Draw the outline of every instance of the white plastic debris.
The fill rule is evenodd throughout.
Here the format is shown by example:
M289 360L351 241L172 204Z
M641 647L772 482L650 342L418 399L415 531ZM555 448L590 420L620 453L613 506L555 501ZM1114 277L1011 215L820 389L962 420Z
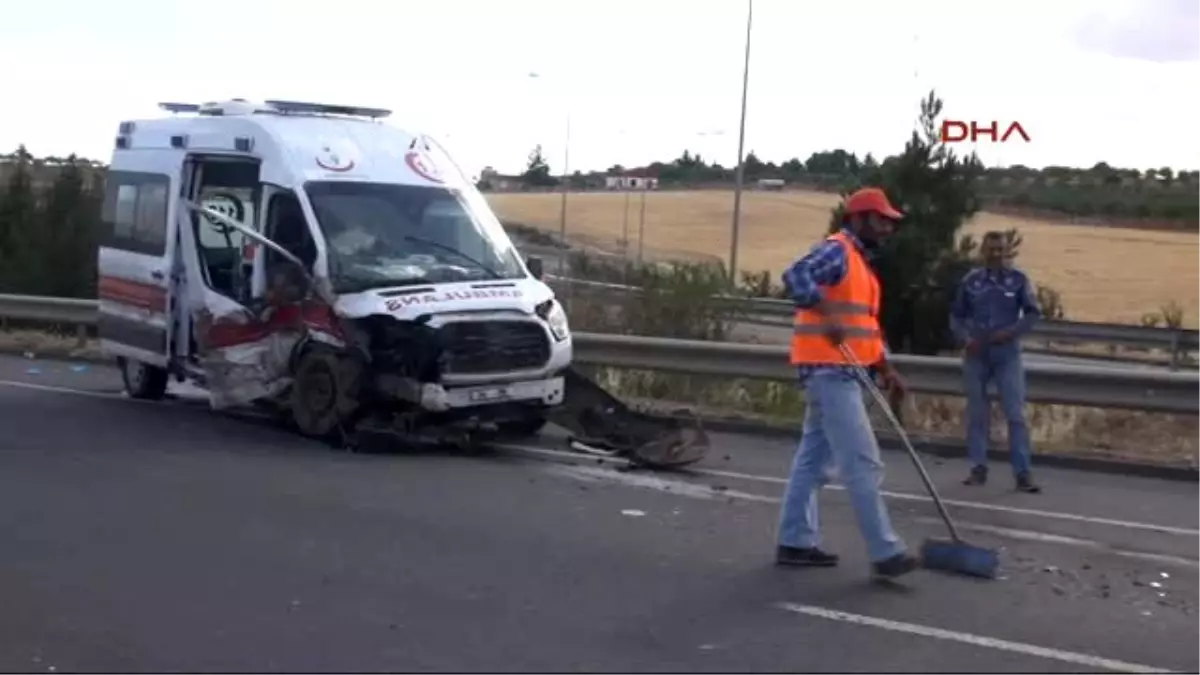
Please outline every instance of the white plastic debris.
M449 396L446 390L440 384L434 383L424 383L421 388L420 399L420 405L425 409L436 412L442 412L450 409L450 405Z
M1160 582L1154 581L1148 584L1150 587L1158 589L1158 588L1162 588L1163 585Z
M1170 575L1166 572L1160 572L1160 574L1161 578L1165 579L1169 578Z
M646 515L644 511L635 509L626 509L621 511L622 515L630 517L641 517Z

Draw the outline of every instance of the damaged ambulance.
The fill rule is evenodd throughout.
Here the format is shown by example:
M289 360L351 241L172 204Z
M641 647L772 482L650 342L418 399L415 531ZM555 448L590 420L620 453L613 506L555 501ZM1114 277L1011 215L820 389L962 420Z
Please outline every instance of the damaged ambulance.
M203 104L163 103L164 118L121 122L107 178L103 217L106 228L98 254L99 335L104 351L117 359L127 394L140 399L163 399L171 379L192 382L207 391L212 409L252 406L269 409L304 435L352 446L360 429L384 430L401 438L433 437L473 444L481 438L535 435L549 421L565 428L581 443L652 466L679 466L703 458L709 445L700 426L668 423L634 412L572 368L572 339L566 313L542 278L540 260L523 260L482 195L435 140L382 123L389 110L272 100L258 103L237 99Z

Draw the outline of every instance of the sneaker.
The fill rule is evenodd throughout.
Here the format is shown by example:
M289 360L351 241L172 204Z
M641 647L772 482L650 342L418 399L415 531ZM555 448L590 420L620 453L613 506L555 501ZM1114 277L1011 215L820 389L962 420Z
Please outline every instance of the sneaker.
M776 564L784 566L807 567L834 567L839 563L839 557L835 554L829 553L816 548L803 548L784 546L777 547Z
M986 484L988 475L986 466L975 466L971 471L968 477L963 482L964 485L973 486Z
M911 572L917 569L919 562L917 558L907 553L900 553L887 559L874 563L872 567L876 576L888 578L895 578Z
M1022 492L1034 494L1041 492L1041 488L1033 482L1031 476L1027 473L1022 473L1016 477L1016 489Z

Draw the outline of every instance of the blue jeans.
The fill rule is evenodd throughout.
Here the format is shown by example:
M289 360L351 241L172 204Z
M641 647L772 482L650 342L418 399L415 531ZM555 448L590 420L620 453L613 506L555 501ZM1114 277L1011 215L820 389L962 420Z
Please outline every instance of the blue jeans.
M893 530L880 490L883 474L878 445L867 414L860 383L848 372L826 370L814 373L806 378L806 413L802 435L782 503L779 532L779 545L806 548L819 546L818 491L825 481L827 464L833 460L850 497L860 530L866 542L871 562L881 561L906 551L906 546Z
M973 466L986 468L990 421L990 402L987 395L989 382L994 382L999 393L1002 407L1008 426L1008 438L1011 463L1015 476L1030 471L1031 440L1024 414L1025 390L1025 375L1020 351L1006 349L1001 350L986 350L974 356L967 356L963 363L964 386L967 399L967 451Z

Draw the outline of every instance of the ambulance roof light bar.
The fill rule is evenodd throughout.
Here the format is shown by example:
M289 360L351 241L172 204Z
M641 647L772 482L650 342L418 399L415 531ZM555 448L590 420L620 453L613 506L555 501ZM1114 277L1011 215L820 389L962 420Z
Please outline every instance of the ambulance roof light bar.
M198 113L202 107L197 104L173 102L160 102L158 105L160 109L176 114L181 113Z
M386 109L357 106L351 106L280 100L266 100L264 103L280 113L321 114L339 115L365 117L372 119L380 119L390 116L392 111Z

